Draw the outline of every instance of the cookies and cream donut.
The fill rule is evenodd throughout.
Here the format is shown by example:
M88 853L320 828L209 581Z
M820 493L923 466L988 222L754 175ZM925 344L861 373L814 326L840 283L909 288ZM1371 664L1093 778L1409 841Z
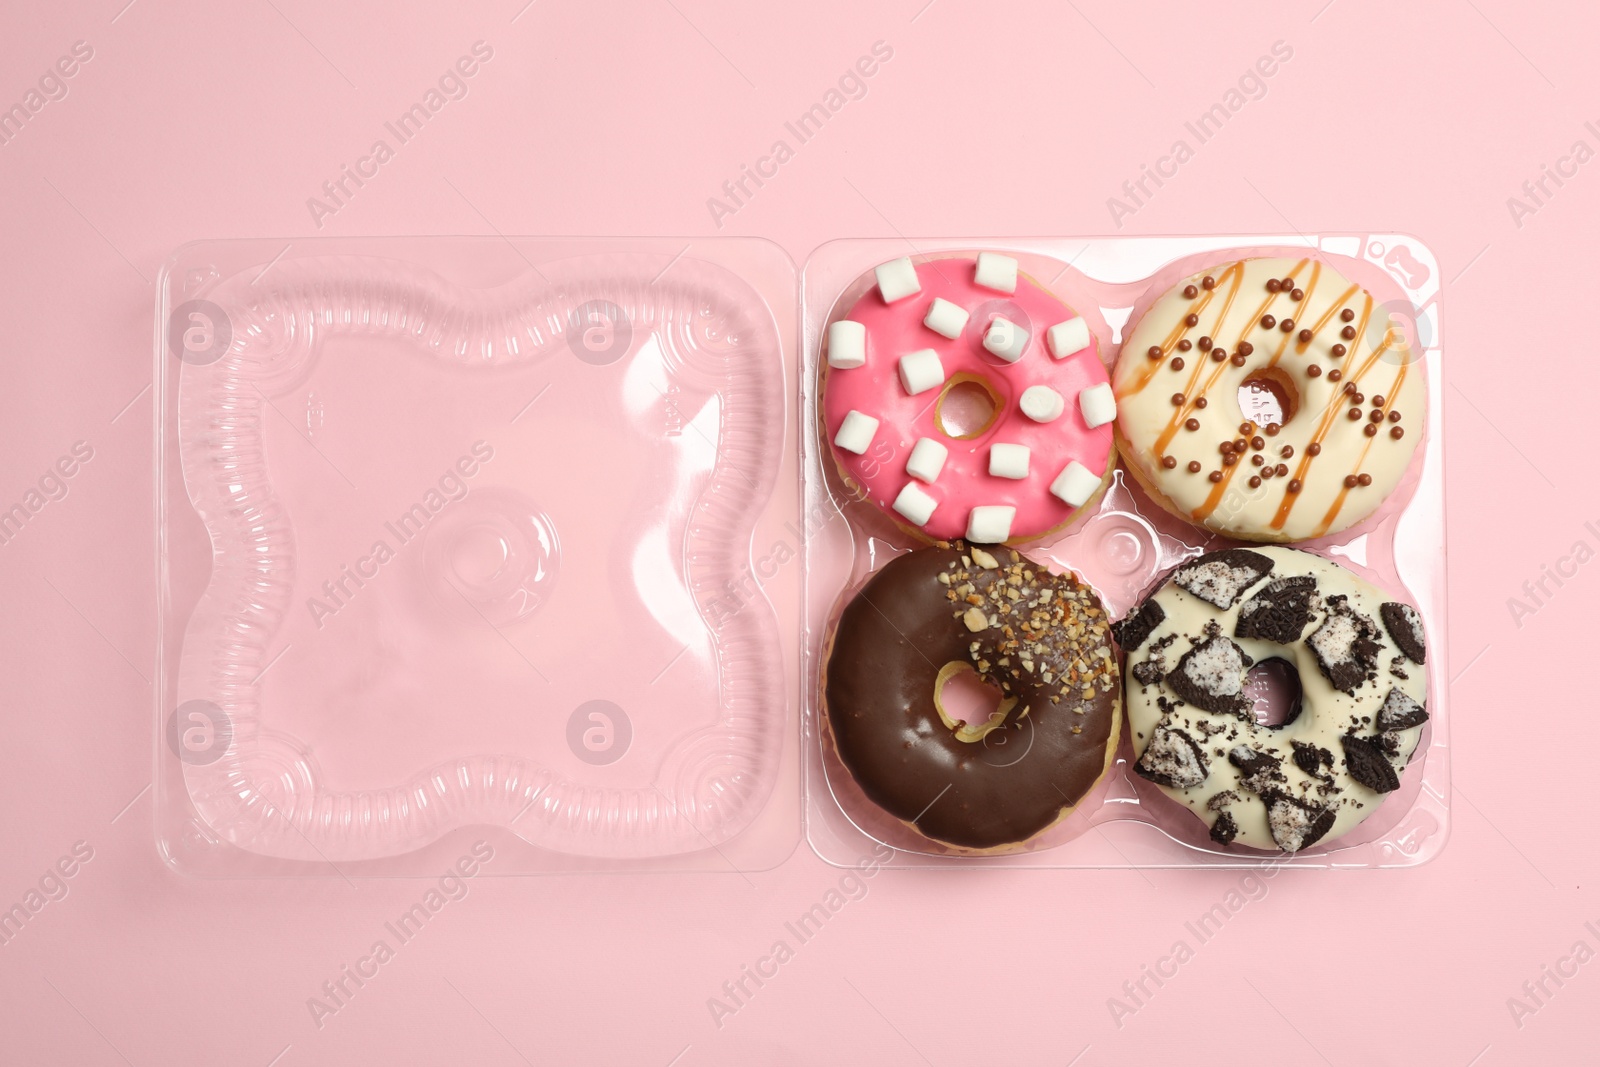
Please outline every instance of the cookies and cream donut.
M1213 552L1179 567L1140 607L1114 628L1126 656L1125 684L1136 771L1209 824L1213 841L1294 852L1345 833L1367 818L1400 782L1399 775L1418 744L1427 715L1426 645L1421 621L1414 607L1392 598L1338 565L1304 551L1266 546ZM1250 667L1278 659L1294 670L1301 688L1299 704L1275 727L1258 723L1245 686Z
M829 735L842 763L872 801L922 835L966 852L1012 850L1065 817L1105 773L1115 751L1121 716L1121 686L1107 617L1096 595L1069 574L1054 575L1010 550L959 544L925 547L893 559L871 578L844 609L825 657L824 694ZM970 672L999 691L1002 701L985 723L967 724L950 715L941 696L951 678Z
M1112 468L1115 405L1109 380L1088 322L1019 271L1014 257L982 252L974 259L895 260L876 268L876 284L827 329L821 410L822 427L842 476L897 523L931 540L959 538L990 544L1035 539L1067 524L1099 496ZM958 418L967 405L992 411L980 425L963 425Z
M1142 315L1123 347L1112 379L1118 404L1117 438L1127 466L1152 496L1178 515L1229 536L1250 541L1298 541L1335 533L1360 521L1376 510L1404 475L1426 422L1426 392L1419 355L1375 308L1373 297L1324 262L1310 259L1244 259L1207 268L1179 282Z

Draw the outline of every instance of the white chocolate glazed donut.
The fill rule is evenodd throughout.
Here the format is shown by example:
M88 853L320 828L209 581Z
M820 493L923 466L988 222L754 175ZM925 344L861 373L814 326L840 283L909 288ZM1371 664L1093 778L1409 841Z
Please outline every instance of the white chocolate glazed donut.
M1180 567L1135 611L1113 629L1127 656L1125 670L1126 705L1138 772L1210 825L1213 841L1294 852L1345 833L1367 818L1399 783L1399 775L1420 740L1427 694L1424 633L1417 611L1322 557L1288 548L1263 547L1212 552ZM1249 667L1273 659L1285 660L1297 674L1302 690L1299 713L1276 727L1258 723L1245 684Z
M1235 538L1254 541L1299 541L1340 531L1371 515L1402 479L1426 423L1426 391L1419 357L1368 294L1325 263L1308 259L1249 259L1215 265L1180 281L1145 312L1123 346L1112 380L1118 403L1117 439L1128 467L1152 496L1179 516ZM1240 388L1249 389L1251 412L1241 408Z

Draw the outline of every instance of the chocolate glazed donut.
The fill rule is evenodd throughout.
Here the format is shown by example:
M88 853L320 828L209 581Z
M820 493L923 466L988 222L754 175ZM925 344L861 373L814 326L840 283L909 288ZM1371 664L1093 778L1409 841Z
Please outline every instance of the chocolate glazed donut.
M1064 817L1104 774L1113 756L1121 714L1121 686L1106 613L1094 593L1070 575L1055 576L1008 550L991 551L957 542L913 551L890 562L863 587L841 614L826 661L825 701L833 742L841 760L871 800L925 836L966 851L1002 851L1026 841ZM1002 693L1001 704L986 723L965 724L947 714L938 695L951 677L969 671Z

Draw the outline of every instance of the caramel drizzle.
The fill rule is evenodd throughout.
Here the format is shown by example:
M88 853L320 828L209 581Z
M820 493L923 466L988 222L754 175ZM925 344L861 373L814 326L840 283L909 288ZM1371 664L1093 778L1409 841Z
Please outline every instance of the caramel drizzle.
M1191 513L1192 518L1202 522L1212 514L1221 502L1235 474L1245 465L1241 458L1234 465L1222 467L1223 476L1214 486L1203 503ZM1312 275L1304 290L1303 305L1309 306L1320 278L1321 262L1312 264ZM1271 294L1260 310L1248 321L1235 346L1242 341L1279 294ZM1296 335L1297 331L1284 334L1276 351L1268 363L1268 367L1275 367ZM1209 391L1228 365L1225 361L1219 364L1205 388ZM1309 259L1301 259L1288 276L1293 277L1308 265ZM1318 324L1325 323L1331 311Z
M1311 536L1322 537L1331 526L1351 490L1341 484L1340 492ZM1402 362L1396 375L1391 392L1381 410L1386 420L1398 397L1400 389L1407 372L1407 365ZM1384 423L1380 422L1380 433L1368 438L1350 474L1359 473L1370 450L1382 434L1381 429ZM1389 344L1386 336L1385 347Z
M1365 297L1363 309L1351 348L1341 368L1341 376L1348 383L1356 385L1393 342L1393 331L1386 334L1383 343L1376 347L1353 376L1343 374L1357 359L1361 342L1365 339L1373 305L1373 300L1370 294ZM1345 395L1342 386L1329 401L1311 443L1321 444L1337 418L1338 411L1346 406L1343 399ZM1298 495L1286 493L1270 525L1275 530L1283 529ZM1315 457L1307 452L1303 454L1293 478L1303 480ZM1387 403L1392 406L1392 396Z
M1215 297L1223 283L1232 279L1232 285L1223 308L1224 316L1242 282L1243 272L1243 261L1235 261L1222 271L1215 281L1215 287L1205 292L1185 314L1201 314ZM1121 395L1130 396L1141 392L1165 365L1166 358L1189 328L1181 317L1178 323L1161 343L1162 357L1157 360L1148 360L1149 365L1135 384Z
M1196 386L1209 361L1204 354L1196 359L1196 365L1184 390L1185 404L1179 407L1153 446L1153 455L1163 455L1183 423L1197 409L1195 401L1198 397L1209 393L1229 365L1227 361L1218 362L1203 385L1197 391ZM1271 292L1249 318L1233 346L1234 350L1271 306L1279 294ZM1243 281L1242 269L1213 327L1213 334L1220 334L1220 328ZM1301 260L1291 273L1296 273L1306 265L1307 260ZM1218 347L1225 349L1229 347L1217 340Z
M1316 323L1310 327L1313 337L1305 342L1296 341L1296 354L1303 354L1335 313L1343 308L1345 304L1353 295L1359 291L1359 286L1352 284L1330 307Z

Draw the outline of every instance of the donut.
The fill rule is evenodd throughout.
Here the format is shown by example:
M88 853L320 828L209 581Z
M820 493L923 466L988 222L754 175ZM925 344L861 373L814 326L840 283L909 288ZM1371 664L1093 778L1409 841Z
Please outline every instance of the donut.
M955 543L921 548L897 557L875 574L844 608L825 656L825 715L836 754L870 800L923 836L966 853L1015 850L1069 814L1105 773L1114 753L1121 720L1121 685L1107 616L1096 594L1070 574L1054 575L1010 550ZM949 680L968 671L1000 692L1000 704L986 722L968 725L949 715L940 696Z
M1125 685L1136 772L1208 823L1213 842L1292 852L1338 837L1363 822L1395 788L1428 720L1425 637L1418 612L1332 562L1296 549L1263 546L1215 551L1180 566L1113 631L1126 655ZM1279 725L1259 724L1245 683L1251 667L1277 660L1297 677L1301 694Z
M971 259L895 260L875 268L876 283L827 332L820 418L842 477L898 524L927 540L965 539L974 543L1017 543L1056 531L1087 510L1111 475L1115 400L1089 323L1024 274L1013 257L984 252Z
M1260 258L1228 262L1193 274L1176 284L1143 314L1121 350L1113 381L1118 407L1117 442L1129 470L1154 499L1179 516L1232 538L1261 542L1301 541L1339 532L1370 516L1401 481L1426 423L1426 389L1419 358L1369 294L1322 261Z

